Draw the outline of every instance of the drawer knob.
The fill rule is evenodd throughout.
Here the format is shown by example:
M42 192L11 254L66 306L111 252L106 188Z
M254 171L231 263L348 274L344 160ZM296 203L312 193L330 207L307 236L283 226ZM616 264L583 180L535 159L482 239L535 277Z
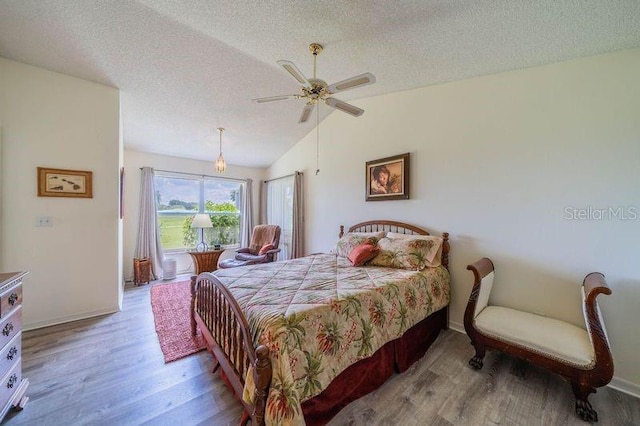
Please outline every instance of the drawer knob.
M14 356L16 355L18 351L16 347L14 345L8 352L7 356L7 360L13 360Z
M17 375L15 373L13 374L12 374L7 383L7 388L13 388L18 379Z
M14 327L14 325L10 322L6 324L2 331L2 334L5 336L9 336L12 331L13 331Z
M8 303L12 306L17 302L18 298L18 294L16 293L11 293L11 294L8 299Z

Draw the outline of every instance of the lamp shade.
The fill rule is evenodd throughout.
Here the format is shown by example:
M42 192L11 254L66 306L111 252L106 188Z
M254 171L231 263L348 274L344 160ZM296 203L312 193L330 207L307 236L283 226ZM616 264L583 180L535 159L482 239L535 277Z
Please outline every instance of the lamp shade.
M196 214L191 225L191 228L213 228L212 223L209 215L207 214Z

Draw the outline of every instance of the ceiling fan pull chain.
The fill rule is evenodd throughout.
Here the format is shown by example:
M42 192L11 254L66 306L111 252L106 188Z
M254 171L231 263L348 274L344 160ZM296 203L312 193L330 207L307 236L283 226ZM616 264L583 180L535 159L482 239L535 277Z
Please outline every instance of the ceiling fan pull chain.
M317 133L316 142L316 173L315 171L316 176L318 175L320 171L319 166L319 117L320 103L318 103L316 113L317 118L316 135Z

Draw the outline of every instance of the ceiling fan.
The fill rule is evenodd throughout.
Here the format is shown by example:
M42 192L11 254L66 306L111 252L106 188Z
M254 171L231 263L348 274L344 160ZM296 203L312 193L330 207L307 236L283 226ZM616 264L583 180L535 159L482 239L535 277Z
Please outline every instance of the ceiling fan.
M315 106L319 101L323 101L326 105L357 117L361 116L364 112L364 110L329 95L375 83L376 79L371 73L364 73L333 84L329 85L324 81L316 77L316 65L317 55L323 51L323 47L317 43L311 43L309 48L314 57L314 65L313 78L307 79L294 63L284 60L276 61L280 66L291 75L302 85L300 89L300 94L296 94L276 96L253 99L256 103L263 103L291 99L306 99L306 104L299 119L299 123L306 123Z

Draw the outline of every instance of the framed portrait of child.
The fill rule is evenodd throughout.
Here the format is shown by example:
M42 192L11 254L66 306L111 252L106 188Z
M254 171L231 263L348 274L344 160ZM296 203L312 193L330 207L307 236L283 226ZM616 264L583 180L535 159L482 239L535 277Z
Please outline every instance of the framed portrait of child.
M409 181L410 153L403 154L366 162L366 187L365 191L366 197L366 201L377 201L388 200L409 199Z

